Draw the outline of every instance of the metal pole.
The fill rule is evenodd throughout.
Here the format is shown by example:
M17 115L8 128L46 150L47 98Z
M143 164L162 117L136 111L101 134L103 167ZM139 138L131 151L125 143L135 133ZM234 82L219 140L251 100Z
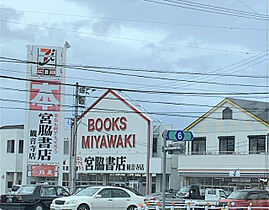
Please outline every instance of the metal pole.
M75 180L76 182L76 163L77 145L77 128L78 110L78 96L79 98L78 92L79 86L77 81L76 85L75 94L75 103L74 118L73 131L73 135L72 156L72 169L71 167L72 173L72 180L71 191L72 193L76 185Z
M163 145L162 149L163 155L163 163L162 161L163 168L162 166L163 170L162 185L162 210L165 210L165 198L166 182L166 137L165 133L166 135L166 130L165 132L164 130L165 134L163 134Z

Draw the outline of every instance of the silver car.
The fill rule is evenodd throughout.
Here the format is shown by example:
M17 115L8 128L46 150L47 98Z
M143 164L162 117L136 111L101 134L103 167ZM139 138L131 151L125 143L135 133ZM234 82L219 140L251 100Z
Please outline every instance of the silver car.
M94 187L88 187L74 195L69 197L54 199L50 207L51 210L63 210L61 209L79 210L132 210L136 209L139 205L145 205L144 201L144 197L137 195L129 190L124 188L119 187L105 186L96 186Z

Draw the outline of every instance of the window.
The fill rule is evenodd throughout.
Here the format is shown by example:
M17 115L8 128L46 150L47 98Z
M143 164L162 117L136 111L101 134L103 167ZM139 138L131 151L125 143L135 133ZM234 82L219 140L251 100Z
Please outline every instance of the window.
M7 186L8 184L8 188L12 188L13 184L13 182L12 181L8 181Z
M54 188L55 187L42 187L41 190L41 195L44 196L56 196L56 192Z
M14 153L15 141L16 140L7 140L7 153Z
M227 107L223 110L222 115L222 119L232 119L232 110L228 107Z
M112 197L115 198L119 198L130 197L130 195L126 192L120 189L113 189L112 193Z
M69 194L65 191L67 190L62 189L64 188L58 187L57 190L57 194L60 196L68 196Z
M19 151L17 152L22 153L23 153L23 147L24 141L23 140L19 140Z
M103 197L101 198L111 198L112 196L112 189L106 189L102 190L99 194Z
M157 150L158 138L156 137L153 138L153 143L152 150L153 154L156 154L157 152Z
M69 182L69 174L67 173L63 173L63 177L62 186L68 186Z
M259 199L258 194L257 192L254 192L250 194L247 198L247 199L251 200L255 200Z
M235 140L234 136L226 136L222 137L218 137L219 139L219 153L222 154L232 154L234 153L235 145Z
M69 143L68 138L65 138L64 141L64 155L68 155L69 153Z
M265 135L259 135L255 136L248 136L249 140L249 154L255 154L264 153L265 151L265 139L266 139Z
M192 154L205 154L206 150L206 138L204 137L195 137L192 142Z
M268 200L269 199L269 195L268 192L263 192L259 193L259 199L262 200Z

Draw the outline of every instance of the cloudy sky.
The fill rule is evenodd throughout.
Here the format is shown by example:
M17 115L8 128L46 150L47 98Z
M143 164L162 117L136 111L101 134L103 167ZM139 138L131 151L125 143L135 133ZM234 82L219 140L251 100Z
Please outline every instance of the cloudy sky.
M66 40L70 43L71 47L67 52L67 64L103 67L116 67L113 69L101 68L97 71L84 71L67 69L66 83L73 83L78 82L82 85L88 85L95 88L87 99L87 106L94 102L104 91L98 87L132 90L135 92L122 91L121 95L128 98L141 110L151 112L151 118L157 123L169 124L178 129L184 128L227 96L255 100L268 101L268 94L256 94L262 92L268 92L268 20L268 0L145 0L49 0L45 1L37 0L1 0L1 35L0 39L1 47L1 75L15 76L25 78L26 74L26 65L3 62L3 57L19 59L26 59L26 45L36 45L63 46ZM26 88L25 81L6 80L2 78L0 82L1 100L1 117L0 126L10 124L24 124L25 97L26 93L22 90ZM73 97L67 95L65 104L70 105L74 103ZM72 109L66 112L66 123L72 115ZM66 87L66 93L70 94L74 92L73 88ZM152 91L144 94L140 91Z

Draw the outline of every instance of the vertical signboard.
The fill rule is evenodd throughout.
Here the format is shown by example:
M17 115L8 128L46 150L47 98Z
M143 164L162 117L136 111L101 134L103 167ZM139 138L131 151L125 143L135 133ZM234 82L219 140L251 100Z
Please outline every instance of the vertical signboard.
M59 165L60 161L61 148L60 144L64 144L61 141L64 130L64 114L62 111L62 105L64 101L63 93L65 88L61 85L64 81L65 75L63 69L63 65L65 62L65 48L58 47L27 46L28 61L31 61L27 68L27 77L31 80L27 82L27 101L26 108L27 110L25 122L25 134L28 169L37 164L49 169L49 165ZM47 174L49 178L53 175L47 173L43 173L39 176L43 177ZM37 177L39 173L31 173L36 175Z

